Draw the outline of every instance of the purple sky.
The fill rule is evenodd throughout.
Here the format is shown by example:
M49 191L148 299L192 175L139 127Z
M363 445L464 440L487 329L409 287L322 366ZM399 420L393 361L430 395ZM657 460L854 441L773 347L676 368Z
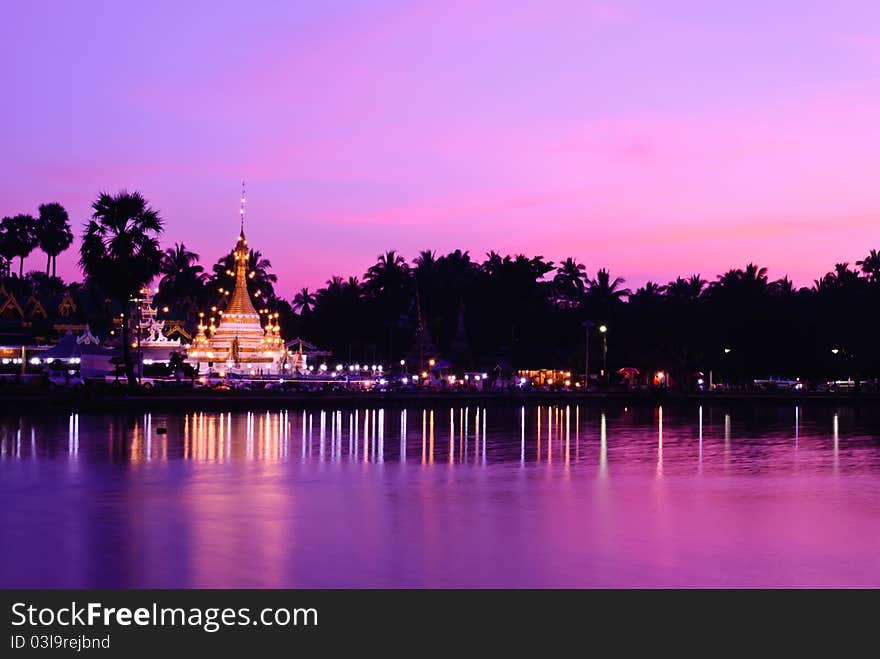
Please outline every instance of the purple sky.
M235 243L240 180L248 184L249 242L273 261L285 297L302 286L317 287L332 274L360 275L381 250L395 248L411 259L422 249L467 249L480 260L488 250L579 258L591 274L604 265L634 285L699 272L708 277L752 259L805 285L840 261L854 262L880 241L880 2L784 0L727 3L685 0L372 2L171 2L9 1L3 5L0 123L0 215L35 211L40 202L64 203L78 229L99 189L139 188L166 219L166 242L183 241L209 264ZM75 249L58 258L62 276L78 276ZM44 268L44 256L35 253L25 268Z

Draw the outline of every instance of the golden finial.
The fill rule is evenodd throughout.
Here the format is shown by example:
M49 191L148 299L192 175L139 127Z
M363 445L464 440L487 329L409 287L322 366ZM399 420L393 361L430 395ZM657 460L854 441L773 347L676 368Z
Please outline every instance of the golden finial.
M244 231L245 212L246 196L245 182L242 180L242 189L240 201L240 210L241 230L242 236Z

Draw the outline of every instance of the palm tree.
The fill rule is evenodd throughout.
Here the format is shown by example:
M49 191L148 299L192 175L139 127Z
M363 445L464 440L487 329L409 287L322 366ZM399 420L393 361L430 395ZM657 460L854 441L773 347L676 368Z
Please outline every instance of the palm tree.
M648 280L644 286L636 290L636 292L630 295L629 301L644 304L650 304L659 301L663 296L666 291L667 287Z
M608 306L622 302L624 298L630 295L630 290L622 287L625 281L622 277L616 277L612 279L610 273L604 268L597 272L596 278L590 280L588 286L588 293L591 298L595 300L601 305Z
M770 292L775 295L781 297L789 297L795 295L796 290L791 279L787 275L780 279L775 281L770 284Z
M46 276L50 273L50 262L52 267L52 276L56 277L57 256L71 245L73 238L67 211L59 203L40 204L36 232L36 236L40 248L47 256Z
M311 293L307 287L303 287L295 296L292 303L292 308L301 315L308 315L314 308L316 300L315 294ZM335 277L330 281L328 281L328 287L332 286L341 290L342 285L342 277Z
M194 325L200 306L206 302L205 287L207 276L202 266L198 264L199 254L189 251L183 243L175 243L175 245L166 249L160 262L159 271L162 276L160 280L156 300L157 305L168 305L175 317L185 320L188 326Z
M413 261L416 271L422 270L429 272L436 266L437 261L435 252L430 250L422 250L419 254Z
M0 223L0 278L4 278L9 276L10 268L10 263L14 256L13 244L7 226L10 218L4 218Z
M862 271L872 284L880 284L880 253L878 250L872 249L866 258L856 261L856 265L860 267Z
M698 274L693 274L689 278L685 279L679 276L666 286L666 293L670 299L693 302L699 299L707 282Z
M33 250L38 245L37 232L37 221L32 215L20 214L13 217L4 218L2 222L4 230L7 254L11 254L10 258L20 257L19 279L23 279L23 261Z
M850 269L848 263L844 262L835 264L835 269L814 282L816 291L834 290L832 289L845 290L855 290L865 281L859 277L857 271Z
M585 272L586 266L569 257L557 267L553 281L560 302L566 306L576 306L584 295L586 288L587 277Z
M760 267L750 262L745 269L732 269L718 276L717 280L710 285L712 295L733 296L732 298L748 298L759 297L768 291L769 285L766 267Z
M740 279L749 286L756 289L763 289L768 286L767 267L760 267L750 262L743 271L741 271Z
M501 255L494 251L487 252L487 259L483 263L481 267L484 272L491 277L498 273L504 265L505 260L509 262L509 257L502 258Z
M348 280L344 283L344 289L355 301L359 298L361 294L361 284L357 276L350 276Z
M405 259L394 250L390 250L378 256L377 263L369 268L366 274L365 279L368 287L372 293L389 292L394 292L404 289L409 278L410 270Z
M129 327L130 300L158 274L162 257L158 239L163 230L163 224L157 211L151 208L139 192L128 192L123 190L114 196L102 191L92 205L93 213L83 235L80 256L80 264L86 277L106 292L122 309L122 336L123 358L129 385L135 386L135 378L128 336Z

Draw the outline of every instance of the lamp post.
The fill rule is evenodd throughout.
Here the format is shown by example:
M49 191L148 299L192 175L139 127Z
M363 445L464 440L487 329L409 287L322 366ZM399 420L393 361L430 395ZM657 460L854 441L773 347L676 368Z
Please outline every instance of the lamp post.
M591 320L586 320L582 323L585 328L585 380L584 384L585 390L589 387L589 354L590 330L594 324Z
M607 334L608 328L604 323L598 327L599 331L602 335L603 344L602 349L603 353L602 354L603 359L602 364L603 365L601 374L600 375L606 379L607 358Z
M141 353L141 326L142 322L141 315L141 307L140 302L144 299L139 296L134 296L129 300L135 304L136 317L135 318L137 325L136 344L138 356L138 369L137 374L138 384L140 385L142 381L143 357Z

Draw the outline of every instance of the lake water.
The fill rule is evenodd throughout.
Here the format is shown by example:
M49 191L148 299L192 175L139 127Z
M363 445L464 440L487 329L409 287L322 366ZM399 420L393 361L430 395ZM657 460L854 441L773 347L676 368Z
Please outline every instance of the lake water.
M485 587L880 586L880 409L822 405L626 407L564 404L556 406L437 406L425 409L264 410L228 413L81 414L0 418L0 587Z

